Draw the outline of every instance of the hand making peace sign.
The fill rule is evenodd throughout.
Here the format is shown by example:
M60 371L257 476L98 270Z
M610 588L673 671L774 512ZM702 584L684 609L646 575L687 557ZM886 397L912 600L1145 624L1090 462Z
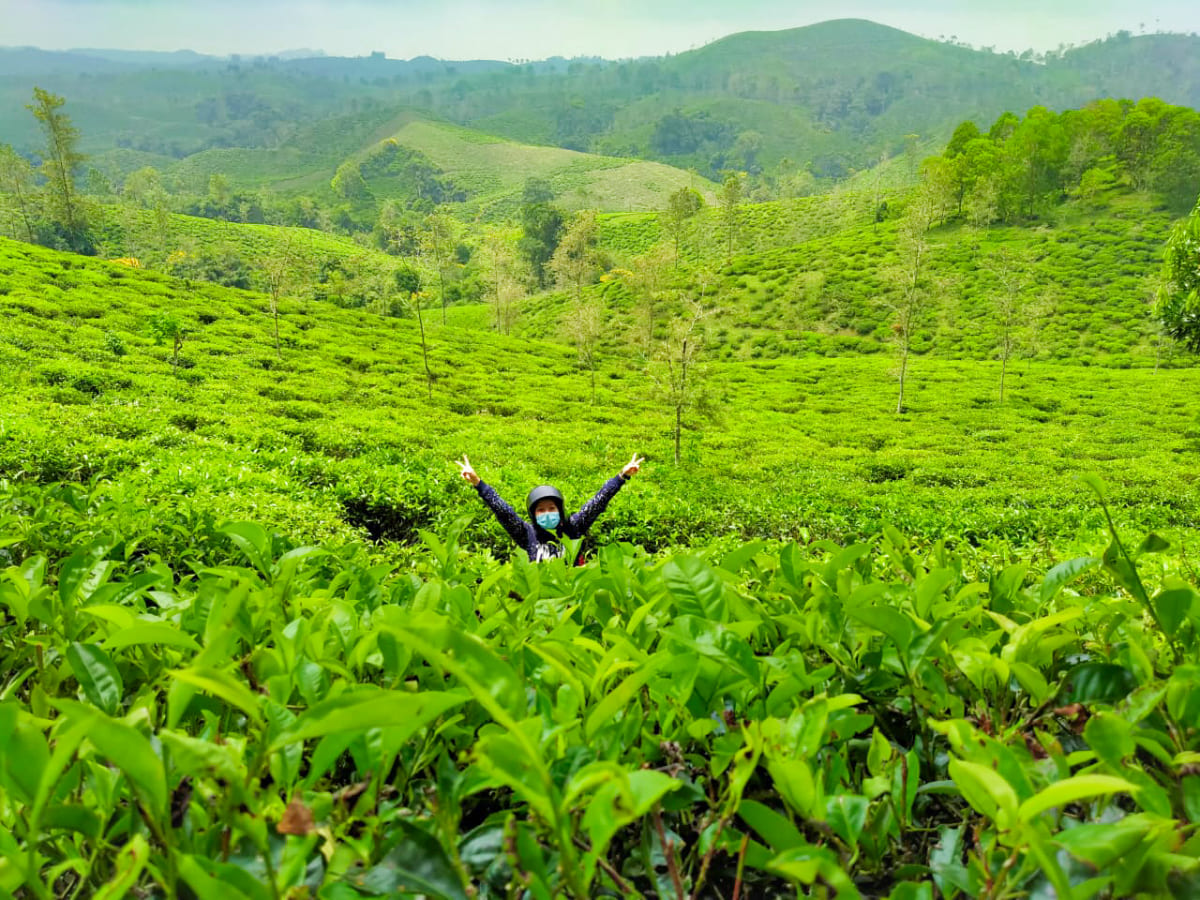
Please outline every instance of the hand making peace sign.
M480 482L480 478L471 465L465 453L461 461L455 461L460 468L462 477L469 482L472 486L476 485Z
M639 471L641 464L645 461L645 457L640 457L635 453L629 463L622 469L620 474L627 479L631 477Z

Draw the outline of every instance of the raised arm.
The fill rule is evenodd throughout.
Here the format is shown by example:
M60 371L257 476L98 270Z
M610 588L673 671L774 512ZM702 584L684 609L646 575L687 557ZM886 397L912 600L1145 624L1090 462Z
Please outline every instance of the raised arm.
M527 549L529 527L512 506L505 501L493 488L482 481L469 462L465 454L461 461L456 461L461 470L462 477L474 486L480 497L513 540L520 546Z
M566 532L573 537L580 537L588 531L593 523L606 508L608 504L624 484L637 473L643 460L635 454L629 463L622 469L620 474L609 479L590 500L583 504L579 510L568 519Z
M514 541L520 546L527 549L529 527L510 504L505 501L493 488L480 480L475 486L480 497L493 513L499 522Z

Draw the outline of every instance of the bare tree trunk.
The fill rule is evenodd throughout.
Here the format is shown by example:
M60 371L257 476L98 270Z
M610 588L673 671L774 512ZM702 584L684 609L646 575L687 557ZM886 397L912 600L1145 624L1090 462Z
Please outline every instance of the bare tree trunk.
M433 376L429 366L427 345L425 331L423 324L423 317L419 299L415 304L415 309L417 316L419 325L424 366L427 378L428 397L432 401L432 392Z
M674 453L674 462L677 467L680 463L681 425L682 405L677 403L675 408Z
M55 129L52 141L52 149L55 155L55 166L58 171L62 186L61 191L67 219L66 223L68 230L74 232L77 226L73 199L71 193L71 174L65 163L60 145L61 138Z
M1004 401L1006 372L1007 364L1011 354L1012 344L1010 336L1011 334L1011 321L1006 317L1002 346L1002 365L1000 381L1000 394L999 401L1002 406Z
M900 374L899 375L899 393L896 411L897 415L903 413L904 409L904 390L909 348L906 340L902 350Z
M18 201L22 220L26 228L28 237L30 243L35 243L35 239L30 220L28 214L26 201L23 192L22 194L19 184L14 186L15 195Z
M444 267L439 263L438 269L439 279L439 288L442 313L442 324L446 325L446 299L444 273Z
M272 294L271 305L271 312L273 317L274 327L274 334L275 348L277 352L277 358L281 358L281 350L279 328L279 314L278 297Z

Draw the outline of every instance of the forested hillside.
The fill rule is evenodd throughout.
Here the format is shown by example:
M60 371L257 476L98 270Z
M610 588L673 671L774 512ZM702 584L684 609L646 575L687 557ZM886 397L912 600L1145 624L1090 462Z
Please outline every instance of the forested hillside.
M1037 104L1061 110L1104 97L1139 99L1150 95L1178 105L1200 106L1200 37L1126 34L1039 58L999 54L921 38L862 20L842 20L785 31L734 35L678 56L618 63L592 60L549 66L383 59L211 60L153 71L95 58L0 50L0 134L24 152L36 145L35 131L23 113L32 77L46 89L73 97L88 150L123 175L140 165L160 166L208 149L293 147L312 153L314 141L302 138L313 120L341 119L343 123L325 131L336 140L354 139L346 115L383 124L403 106L521 142L662 161L712 177L729 168L792 177L798 168L818 178L839 177L905 151L906 134L941 142L961 120L990 121L1006 110L1020 113ZM265 183L261 169L238 182L240 188Z

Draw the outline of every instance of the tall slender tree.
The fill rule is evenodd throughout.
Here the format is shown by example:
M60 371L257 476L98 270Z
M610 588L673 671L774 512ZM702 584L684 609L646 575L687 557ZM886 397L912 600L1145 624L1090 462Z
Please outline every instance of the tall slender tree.
M646 352L650 352L653 343L660 310L666 303L670 294L669 283L670 249L664 244L660 243L641 256L634 258L631 262L627 279L636 307L645 327L644 344Z
M600 268L599 258L597 250L597 216L594 210L587 210L577 213L568 226L548 265L560 288L570 289L577 304L582 302L584 286L591 283Z
M897 414L904 412L905 386L914 337L928 310L932 294L927 283L927 271L930 246L928 233L936 215L937 199L924 186L915 193L900 227L898 251L900 262L889 274L897 290L898 298L887 303L892 312L892 332L899 359Z
M455 222L449 214L439 208L428 216L421 234L421 251L437 274L439 298L442 311L442 324L446 323L447 296L446 291L446 274L452 263L452 253L456 236Z
M726 233L726 259L732 258L739 220L739 207L742 201L743 193L743 186L741 178L736 174L730 174L724 181L719 195L722 214L722 220Z
M273 251L261 258L260 267L267 286L274 331L274 344L278 358L281 358L281 345L279 328L280 304L284 294L294 290L304 279L303 273L304 263L293 239L293 231L277 225L278 240Z
M1004 404L1006 376L1009 361L1028 322L1028 305L1025 292L1030 279L1028 258L1019 252L1011 250L1006 246L1002 246L987 260L987 267L1000 286L1000 291L995 294L993 303L997 335L997 351L1000 357L1001 369L999 388L999 403Z
M573 301L567 315L565 324L568 336L576 348L580 364L589 371L590 379L591 404L596 404L596 375L599 344L603 325L601 304L596 296L585 297L581 296Z
M41 126L46 140L41 171L46 180L49 211L52 219L62 230L69 243L77 249L85 243L87 227L85 210L75 186L75 174L87 157L78 151L79 133L62 110L65 99L35 86L33 104L27 105Z
M667 207L659 213L658 218L661 229L673 243L676 269L678 268L681 254L681 243L689 221L697 214L704 204L703 197L696 191L687 187L681 187L669 196Z
M488 228L485 232L483 257L489 267L488 280L488 294L493 307L496 332L509 334L517 314L517 305L524 293L524 284L530 277L527 266L516 250L517 231L497 226Z
M692 410L704 406L704 372L701 363L704 346L704 323L709 311L705 308L702 300L691 300L689 316L677 318L672 322L668 336L657 345L649 361L648 373L661 399L673 416L674 461L677 466L681 459L681 438L685 415Z

